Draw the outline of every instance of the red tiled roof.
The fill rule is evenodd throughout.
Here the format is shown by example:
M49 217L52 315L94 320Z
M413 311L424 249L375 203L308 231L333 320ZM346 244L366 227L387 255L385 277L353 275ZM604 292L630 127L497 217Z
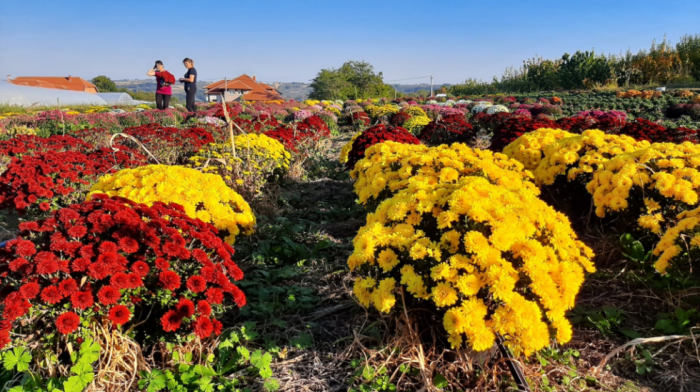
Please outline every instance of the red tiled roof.
M96 86L90 82L78 77L67 76L69 77L18 77L11 80L12 84L38 87L59 89L77 91L82 91L97 92Z
M207 92L216 93L220 90L242 90L247 91L242 98L249 101L278 100L282 98L276 89L264 83L256 81L256 80L244 74L227 82L224 80L212 83L205 87Z

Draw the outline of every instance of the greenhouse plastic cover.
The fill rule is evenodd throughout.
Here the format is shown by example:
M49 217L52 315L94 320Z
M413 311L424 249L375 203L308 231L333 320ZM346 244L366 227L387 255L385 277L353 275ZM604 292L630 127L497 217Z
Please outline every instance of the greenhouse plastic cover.
M111 92L107 92L105 93L97 93L96 95L105 100L109 104L121 104L128 105L135 104L135 102L128 93Z
M78 105L104 105L108 103L105 100L96 94L66 90L15 85L4 81L0 81L0 104L14 105L27 107L32 105L47 106Z

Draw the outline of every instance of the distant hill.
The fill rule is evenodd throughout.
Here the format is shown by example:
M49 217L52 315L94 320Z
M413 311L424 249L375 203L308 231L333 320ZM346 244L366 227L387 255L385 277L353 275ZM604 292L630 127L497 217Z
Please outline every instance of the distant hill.
M391 84L391 86L401 93L406 94L413 94L417 93L422 90L423 91L430 92L430 84L417 84L409 85L395 84ZM433 87L434 93L443 86L449 88L452 84L434 84Z
M285 99L293 99L299 101L306 99L311 92L310 83L292 82L290 83L279 83L278 89ZM156 87L155 79L145 79L143 80L114 80L117 87L124 88L135 91L143 91L155 93ZM419 91L430 92L430 84L415 84L411 85L391 84L398 92L409 95L418 93ZM205 102L204 87L214 81L209 80L197 82L197 89L196 100L200 102ZM179 83L173 86L173 95L176 96L184 103L186 96L183 85ZM450 88L450 84L434 85L434 91L436 91L443 86Z

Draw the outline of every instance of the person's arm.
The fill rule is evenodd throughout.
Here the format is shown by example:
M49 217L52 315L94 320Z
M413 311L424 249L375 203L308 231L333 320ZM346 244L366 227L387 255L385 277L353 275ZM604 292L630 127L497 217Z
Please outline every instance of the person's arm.
M154 69L150 69L147 73L148 76L155 76L155 71Z
M193 83L197 72L192 70L194 69L190 69L188 72L189 77L187 78L181 78L180 81L182 82L186 82Z

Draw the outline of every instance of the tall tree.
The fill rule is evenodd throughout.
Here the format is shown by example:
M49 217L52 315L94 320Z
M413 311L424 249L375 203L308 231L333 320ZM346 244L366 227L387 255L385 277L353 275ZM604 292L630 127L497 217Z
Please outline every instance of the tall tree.
M384 83L382 72L375 73L372 65L364 61L348 61L337 69L322 69L312 81L311 85L312 91L309 96L311 99L350 99L365 98L392 97L396 94L394 88Z
M115 83L108 77L103 75L101 75L92 79L92 83L97 87L98 91L103 92L117 92L118 90Z

